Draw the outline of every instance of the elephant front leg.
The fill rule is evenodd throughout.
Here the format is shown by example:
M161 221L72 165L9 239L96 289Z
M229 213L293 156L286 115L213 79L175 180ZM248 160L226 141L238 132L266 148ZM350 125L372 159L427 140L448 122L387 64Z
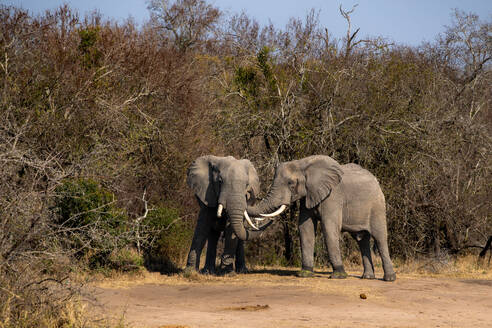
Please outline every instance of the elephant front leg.
M206 257L205 266L201 271L201 273L206 274L215 274L216 272L216 261L217 245L221 232L214 229L211 229L208 236L207 249Z
M191 245L187 260L186 269L187 272L199 270L201 253L206 241L208 235L210 230L210 227L208 223L207 212L207 208L201 208L198 219Z
M244 245L244 241L240 240L238 240L238 244L236 249L235 264L235 269L236 273L240 273L245 274L243 273L248 273L248 270L246 266L245 257Z
M314 257L315 235L316 230L317 222L310 214L307 210L302 210L301 208L298 225L300 237L301 248L302 266L302 270L296 274L300 277L309 277L313 276L314 262Z
M234 271L234 260L239 242L239 240L233 231L232 227L229 223L225 230L224 237L225 235L224 247L224 251L221 257L220 269L219 270L221 274L226 274L230 273Z
M348 277L346 272L345 272L341 256L340 247L341 220L336 217L329 217L321 219L322 229L326 245L329 255L329 259L332 265L333 269L333 273L331 278L340 279ZM334 212L332 215L336 215Z

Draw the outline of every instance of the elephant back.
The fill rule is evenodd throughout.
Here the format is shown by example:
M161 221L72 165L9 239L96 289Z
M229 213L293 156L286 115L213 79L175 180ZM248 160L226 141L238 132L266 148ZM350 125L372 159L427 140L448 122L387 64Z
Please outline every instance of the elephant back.
M379 183L376 177L370 172L359 165L354 163L350 163L341 166L342 170L344 173L342 181L342 185L356 185L363 189L367 191L371 190L372 192L376 192L380 191Z

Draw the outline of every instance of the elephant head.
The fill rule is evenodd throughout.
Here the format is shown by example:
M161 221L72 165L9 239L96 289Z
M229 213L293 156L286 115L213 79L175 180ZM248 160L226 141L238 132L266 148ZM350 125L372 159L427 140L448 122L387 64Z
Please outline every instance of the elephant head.
M264 229L257 231L245 230L243 223L243 218L246 218L251 225L251 221L246 211L247 205L253 205L260 190L260 185L258 176L254 167L250 161L245 159L238 160L231 156L225 157L219 157L208 155L197 158L188 169L187 178L187 183L201 202L208 207L217 208L217 217L222 217L225 213L230 220L234 233L242 240L247 240L257 237Z
M330 195L332 189L340 183L343 173L341 167L338 162L328 156L317 155L304 158L304 159L281 163L276 170L273 183L267 197L255 206L249 206L247 212L251 215L260 215L270 217L278 215L291 203L305 197L305 203L307 208L313 208Z

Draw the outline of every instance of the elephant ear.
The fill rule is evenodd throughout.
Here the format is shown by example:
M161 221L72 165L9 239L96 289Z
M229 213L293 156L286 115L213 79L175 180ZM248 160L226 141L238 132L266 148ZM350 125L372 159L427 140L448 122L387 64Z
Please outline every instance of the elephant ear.
M217 194L214 178L213 166L214 160L214 156L207 155L197 158L190 166L187 171L187 185L193 190L196 195L206 206L213 207L217 206L218 192Z
M258 196L260 192L260 183L258 175L255 168L252 163L248 160L242 160L244 161L247 168L248 176L248 183L253 193L253 199L257 199Z
M342 178L343 172L340 165L335 160L329 161L323 159L314 162L307 167L305 172L306 180L306 208L313 208L329 196L333 188L335 188L340 182Z

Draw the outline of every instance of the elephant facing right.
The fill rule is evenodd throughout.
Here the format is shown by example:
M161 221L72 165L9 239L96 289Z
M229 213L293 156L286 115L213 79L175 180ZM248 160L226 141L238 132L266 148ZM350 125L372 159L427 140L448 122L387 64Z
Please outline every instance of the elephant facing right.
M247 211L249 215L272 217L279 215L290 203L300 200L300 211L298 224L301 244L302 268L300 275L308 276L312 274L314 262L314 249L316 225L320 222L333 270L332 278L343 278L347 276L342 263L340 248L340 242L341 232L348 231L357 241L361 252L364 271L362 278L371 279L375 278L370 246L370 236L374 238L383 262L384 276L384 281L394 281L396 277L389 254L387 239L387 231L385 198L377 180L370 172L355 164L341 165L329 156L316 155L299 160L281 163L275 173L275 177L267 197L255 206L248 206Z

